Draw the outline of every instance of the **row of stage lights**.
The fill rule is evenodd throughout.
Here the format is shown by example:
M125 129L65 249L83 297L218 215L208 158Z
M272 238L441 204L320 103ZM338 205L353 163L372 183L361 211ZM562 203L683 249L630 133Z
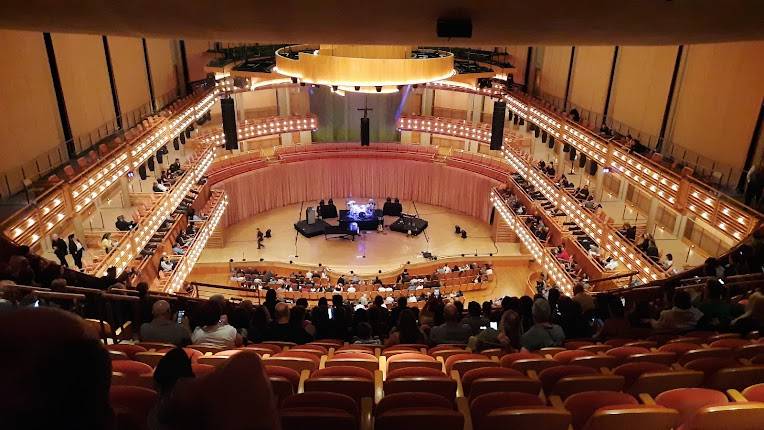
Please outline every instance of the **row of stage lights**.
M136 144L115 156L108 164L95 170L72 186L71 193L73 209L75 213L81 213L102 194L106 191L122 176L130 172L130 166L127 162L129 150L132 156L139 155L144 161L152 151L156 151L162 144L185 130L195 116L199 118L213 105L215 96L214 92L210 92L197 102L189 106L173 118L170 123L170 127L164 124L143 138ZM43 207L38 211L30 210L28 215L22 220L6 230L7 235L18 242L33 245L41 238L40 231L36 231L32 228L38 223L38 216L44 224L43 233L47 233L67 217L63 205L64 198L62 193L56 193L41 203ZM134 162L133 166L141 164Z
M166 292L171 293L175 293L179 291L185 280L197 261L199 256L218 224L228 204L228 196L222 191L218 191L212 198L217 200L214 205L208 218L198 232L187 252L181 259L171 276L168 282Z
M503 97L513 113L537 125L549 134L566 142L592 159L616 172L623 173L627 179L641 188L658 197L670 206L675 206L679 193L679 180L667 172L660 172L661 168L652 168L635 156L628 154L618 146L605 141L578 127L557 119L553 114L546 113L541 108L530 105L501 90L492 89L498 94L488 95L494 97ZM718 228L721 232L738 240L750 229L751 217L731 205L713 200L714 192L705 191L694 185L690 185L696 202L688 205L689 210L700 217L712 227ZM427 85L436 88L484 94L486 90L454 82L435 82ZM715 204L721 206L719 213L725 216L715 216ZM612 159L608 159L608 152L612 152ZM722 219L716 219L716 223L711 223L713 217Z
M145 247L167 217L174 211L196 182L205 175L214 158L214 147L209 145L193 156L190 165L176 184L155 203L151 210L148 218L140 223L136 228L129 232L107 258L101 263L96 271L97 275L102 276L108 267L114 266L120 274L134 258L137 253Z
M314 114L309 116L277 117L272 117L259 120L249 120L237 125L237 132L239 139L247 139L285 133L304 131L313 131L317 129L317 118ZM225 143L225 137L223 131L216 131L207 135L202 138L202 142L217 145L221 145Z
M490 196L491 202L507 225L515 232L525 246L539 263L543 269L560 289L567 295L572 295L573 280L561 266L554 256L550 254L522 221L517 218L500 195L493 189Z

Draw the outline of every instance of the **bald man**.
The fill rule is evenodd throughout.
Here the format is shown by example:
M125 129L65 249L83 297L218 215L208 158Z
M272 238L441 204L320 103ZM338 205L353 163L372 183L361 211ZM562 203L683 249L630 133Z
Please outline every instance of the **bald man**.
M303 327L290 323L290 307L285 303L281 302L276 304L275 309L273 322L265 335L266 340L277 341L293 342L297 344L304 344L313 340L311 335L306 332Z
M140 337L142 341L159 342L169 343L181 346L189 344L191 335L189 331L184 325L180 324L173 320L169 303L164 300L157 300L152 307L152 312L153 318L151 322L142 324L140 331Z
M472 333L470 326L462 322L459 313L458 309L453 303L449 303L444 308L444 324L432 328L430 332L430 341L434 344L466 344Z

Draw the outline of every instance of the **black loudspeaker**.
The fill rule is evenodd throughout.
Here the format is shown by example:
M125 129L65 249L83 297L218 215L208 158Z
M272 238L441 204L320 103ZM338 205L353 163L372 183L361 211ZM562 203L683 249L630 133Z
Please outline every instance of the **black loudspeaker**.
M586 155L582 153L579 158L579 167L583 168L586 164L587 159Z
M546 143L548 138L548 134L547 131L543 130L541 132L541 137L542 143Z
M163 164L163 160L164 154L160 147L156 154L156 159L158 164Z
M472 23L470 18L457 18L453 19L441 18L437 20L436 30L438 38L471 38L472 34Z
M525 120L521 117L519 120L519 125L523 125L525 124Z
M501 101L496 101L494 104L492 122L490 148L492 150L501 150L503 143L504 121L506 109L506 103Z
M173 146L176 151L180 149L180 145L179 140L177 137L173 139ZM182 133L181 134L182 136Z
M361 118L361 146L369 146L370 142L370 123L368 117L363 117L365 118Z
M238 149L238 138L236 126L236 120L234 100L231 98L221 99L222 118L225 140L225 150L231 150Z
M571 148L569 144L566 142L564 142L563 147L563 152L568 153L566 152L570 152Z
M571 160L575 160L576 156L576 150L574 147L570 147L569 159Z
M549 136L548 147L550 149L554 149L555 145L554 137L553 136Z
M191 133L193 129L193 127L190 127L186 129L184 134L186 138L190 138L191 137Z
M518 125L519 119L520 119L518 115L515 115L513 119L513 123L514 125Z
M536 126L535 126L534 131L534 135L537 139L539 137L540 133L540 127Z
M152 156L150 156L147 161L147 165L149 170L153 172L154 170L155 172L155 166L154 157Z
M179 136L179 140L182 145L185 145L186 141L185 134L183 133L182 132Z
M508 121L512 121L513 119L513 113L510 109L508 112L508 116L507 119Z
M138 173L141 180L145 180L147 177L146 167L145 164L141 164L138 168Z
M597 163L592 160L590 163L589 168L589 174L593 176L596 174L598 166Z

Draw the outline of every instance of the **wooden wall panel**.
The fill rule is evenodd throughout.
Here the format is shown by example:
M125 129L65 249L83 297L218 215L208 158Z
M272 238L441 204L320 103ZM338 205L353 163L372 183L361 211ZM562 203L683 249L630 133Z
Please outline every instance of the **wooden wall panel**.
M434 107L468 111L470 107L469 103L471 94L453 91L449 91L435 90L434 103Z
M3 154L0 158L0 172L6 172L10 169L15 169L53 149L64 140L49 65L42 33L5 30L0 30L0 110L0 150Z
M577 47L576 50L570 86L569 102L596 113L603 113L611 69L614 50L614 46L601 46L597 47Z
M109 36L108 40L118 97L123 115L150 104L150 96L142 43L141 38Z
M524 84L525 68L526 70L527 61L528 45L511 45L505 47L510 54L510 61L514 67L513 78L515 83Z
M611 109L609 117L626 125L654 136L658 136L663 116L678 48L674 46L628 46L620 48L614 79L610 105Z
M115 115L103 44L101 36L76 34L54 33L52 38L65 101L73 135L75 137L88 134L114 119Z
M764 92L764 80L761 75L764 68L764 42L747 42L685 46L686 60L680 80L670 138L674 143L695 151L708 158L735 168L742 168L752 138Z
M187 63L189 72L189 81L195 81L203 79L207 76L204 68L214 56L213 54L207 53L207 51L212 42L207 40L184 39Z
M276 94L276 90L270 89L246 92L241 93L241 98L242 106L239 107L240 112L244 112L245 118L248 119L277 115L278 111Z
M176 96L175 92L179 85L179 78L182 74L181 66L177 60L177 41L169 39L152 39L148 38L146 41L154 91L154 95L157 100L157 106L160 107Z
M570 60L571 50L571 46L547 46L543 48L543 64L541 70L539 84L539 88L541 92L561 99L565 98L565 92Z

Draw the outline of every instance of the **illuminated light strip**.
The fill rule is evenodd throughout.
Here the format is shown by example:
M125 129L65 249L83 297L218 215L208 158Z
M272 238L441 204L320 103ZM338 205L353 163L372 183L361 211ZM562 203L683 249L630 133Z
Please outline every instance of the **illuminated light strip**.
M549 251L545 249L524 223L509 209L505 201L495 190L491 190L490 200L505 222L517 235L536 260L539 261L544 270L555 283L565 294L572 295L573 280Z
M96 269L97 276L103 276L108 267L115 266L118 273L121 273L153 236L167 217L174 211L196 182L204 175L214 159L214 146L208 146L195 157L194 165L188 168L179 181L175 184L171 190L164 194L160 200L155 203L148 218L144 220L134 229L127 233L127 238L123 239L125 244L124 249L119 245Z
M318 121L316 115L312 115L307 117L303 116L277 117L273 117L252 121L247 121L237 124L237 134L240 139L248 139L286 133L304 131L312 131L317 129ZM200 137L201 142L206 144L221 145L225 143L225 137L220 127Z
M207 219L197 233L192 243L175 268L168 281L165 292L172 293L179 291L186 278L198 260L198 258L219 222L228 204L228 197L223 191L219 197Z
M640 251L635 251L633 244L624 240L618 240L619 236L607 230L607 241L603 240L604 231L601 225L593 219L587 211L581 207L581 203L551 184L550 180L535 169L528 166L520 156L514 153L512 148L505 147L503 151L506 160L521 176L538 190L553 204L564 212L590 237L596 242L598 246L611 252L611 255L629 270L634 270L635 265L643 267L642 281L646 282L663 277L663 273L652 268L653 263L641 255ZM606 225L605 229L610 230Z

